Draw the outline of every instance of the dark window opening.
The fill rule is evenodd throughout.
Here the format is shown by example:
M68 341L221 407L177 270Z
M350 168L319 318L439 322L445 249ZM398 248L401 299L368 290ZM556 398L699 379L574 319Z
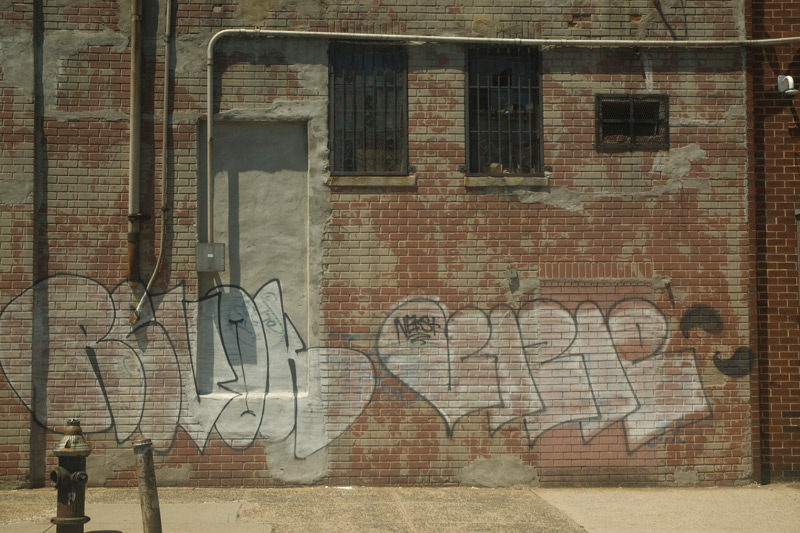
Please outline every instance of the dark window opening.
M534 48L475 48L468 51L467 129L468 173L472 175L542 175L542 164L540 73L539 50Z
M601 150L659 150L669 148L668 95L596 95L596 147Z
M402 175L407 173L407 132L406 53L402 47L335 43L331 46L330 59L330 101L331 173L335 175Z

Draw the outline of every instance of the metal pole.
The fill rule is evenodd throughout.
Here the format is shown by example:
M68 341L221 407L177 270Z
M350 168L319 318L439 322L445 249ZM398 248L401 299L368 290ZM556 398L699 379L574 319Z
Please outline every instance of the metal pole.
M127 280L131 290L131 307L135 308L137 304L136 293L139 283L140 274L139 267L140 243L140 183L141 161L140 157L141 145L141 73L142 63L140 38L141 32L141 11L140 0L131 0L131 52L130 75L129 155L128 214L127 235L128 253ZM137 318L135 312L130 315L130 322L134 324Z
M162 166L161 173L161 199L159 249L155 266L143 293L129 320L132 325L139 321L146 298L151 292L155 280L162 266L164 258L164 250L166 239L167 212L169 211L167 188L168 154L169 101L170 97L170 55L172 12L172 0L168 0L166 4L164 42L164 64L162 114L162 132L161 155Z
M153 456L151 439L144 439L134 443L133 447L135 455L136 472L139 491L144 533L161 533L162 529Z

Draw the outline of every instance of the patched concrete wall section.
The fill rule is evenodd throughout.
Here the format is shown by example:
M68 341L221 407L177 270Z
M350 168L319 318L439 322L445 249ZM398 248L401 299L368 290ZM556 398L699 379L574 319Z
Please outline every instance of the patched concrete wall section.
M0 203L5 204L19 204L24 203L32 199L33 189L33 182L21 179L9 179L0 173ZM12 174L12 177L18 176L22 177L22 168Z
M254 294L262 285L272 280L280 280L289 316L304 342L313 345L318 334L319 300L323 236L330 212L329 192L324 183L323 171L326 166L327 127L324 101L277 102L265 110L235 110L219 115L215 127L214 156L214 199L215 242L226 243L226 270L215 276L200 275L202 295L215 283L234 285ZM205 175L205 143L200 143L198 151L199 175ZM206 227L206 214L202 210L198 212L198 231ZM206 198L204 179L197 182L200 198ZM205 140L205 127L200 127L198 137Z
M493 488L502 487L527 486L538 486L539 482L538 472L535 467L524 464L521 460L512 458L500 458L498 459L479 459L466 466L459 471L458 480L460 484L464 485Z
M682 178L689 174L692 169L692 163L706 156L706 151L701 148L698 144L691 144L685 146L671 147L669 151L659 153L654 162L652 169L653 172L659 172L671 178Z
M193 469L192 465L188 464L184 464L180 465L165 465L157 467L155 471L157 486L179 486L184 485L190 481L192 477Z
M689 470L691 471L675 471L675 481L676 485L693 485L697 484L699 480L698 473L695 471Z
M13 86L18 88L28 96L32 96L33 90L33 41L31 31L19 30L6 30L0 38L0 86Z
M135 462L134 452L130 446L126 446L118 449L112 449L98 450L87 457L86 466L90 485L95 486L101 486L109 479L115 478L119 472L129 470L134 466Z
M309 484L319 481L329 472L328 457L327 451L323 448L309 457L303 458L296 457L294 440L288 439L280 442L271 443L266 446L267 459L270 476L278 480L290 483ZM320 424L320 420L314 420L313 423Z
M308 338L308 278L309 274L308 209L309 200L307 130L305 123L286 123L218 122L215 126L214 213L215 229L214 242L226 243L226 270L218 275L220 283L240 286L252 294L266 281L277 278L281 280L285 307L303 338Z

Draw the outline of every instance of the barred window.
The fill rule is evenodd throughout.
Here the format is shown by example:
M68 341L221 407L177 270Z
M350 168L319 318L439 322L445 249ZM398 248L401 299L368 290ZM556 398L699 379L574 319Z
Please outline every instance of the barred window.
M659 94L655 95L596 95L596 147L601 150L659 150L669 148L668 95Z
M330 92L331 174L336 175L402 175L407 173L407 128L406 55L404 47L357 44L333 43L330 50Z
M542 175L540 65L538 49L526 47L522 48L473 48L468 51L468 63L467 120L468 128L467 151L468 155L467 170L470 175Z

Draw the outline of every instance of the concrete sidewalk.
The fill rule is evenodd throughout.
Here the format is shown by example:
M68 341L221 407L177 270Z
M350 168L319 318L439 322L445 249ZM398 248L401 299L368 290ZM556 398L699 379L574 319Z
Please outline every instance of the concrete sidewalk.
M679 531L753 531L792 532L800 530L800 485L776 485L734 488L614 489L542 489L538 488L480 489L454 487L432 488L402 488L320 487L265 489L218 489L158 488L164 532L223 533L332 531L367 532L392 531L403 532L522 531L562 532ZM86 514L92 518L85 528L85 532L141 532L142 528L137 489L88 488ZM47 489L0 491L0 531L24 533L56 531L49 520L55 513L55 490Z

